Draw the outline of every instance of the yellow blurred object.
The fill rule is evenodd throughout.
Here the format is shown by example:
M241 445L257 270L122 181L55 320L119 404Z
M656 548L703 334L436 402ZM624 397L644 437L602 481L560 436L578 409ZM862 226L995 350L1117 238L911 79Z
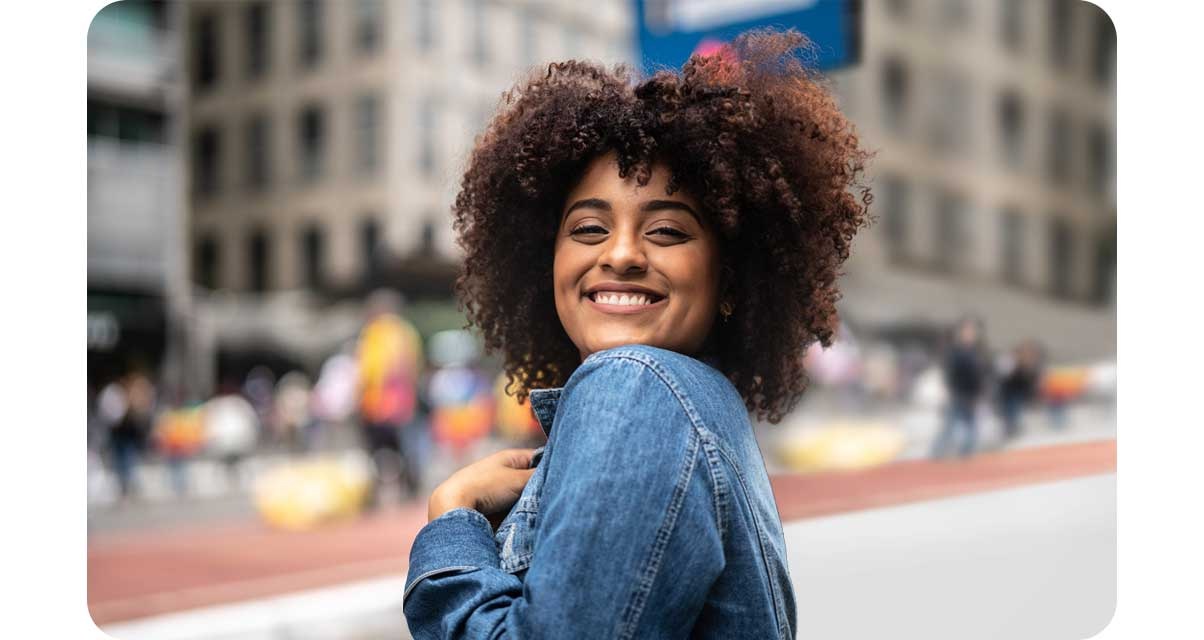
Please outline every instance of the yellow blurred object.
M174 458L191 456L199 452L205 446L205 432L202 412L200 407L187 407L164 412L156 423L154 431L156 444L163 454Z
M525 440L542 433L540 426L534 415L528 401L520 402L514 396L506 393L507 377L503 371L496 379L494 389L497 411L496 421L499 433L507 439L514 441Z
M868 468L886 463L894 459L902 452L905 442L903 434L896 429L876 423L838 423L833 425L806 431L797 436L784 439L777 448L778 457L793 470L802 471L844 470Z
M1045 399L1055 401L1065 401L1079 397L1087 390L1090 372L1088 368L1075 366L1076 367L1056 367L1048 369L1041 382L1041 394Z
M369 474L363 466L332 458L321 458L287 463L267 472L256 481L254 489L254 503L262 518L271 526L289 530L307 530L326 523L347 519L359 513L367 496L370 483Z

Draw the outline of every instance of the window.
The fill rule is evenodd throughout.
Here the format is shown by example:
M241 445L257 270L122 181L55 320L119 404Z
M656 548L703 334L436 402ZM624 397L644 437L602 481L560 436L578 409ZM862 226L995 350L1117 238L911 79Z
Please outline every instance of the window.
M195 195L206 197L216 194L219 188L220 176L220 138L218 130L214 127L208 126L198 130L193 139L193 189Z
M1022 167L1024 150L1024 132L1025 120L1024 107L1020 97L1016 92L1008 91L1000 96L998 102L998 120L1000 135L1000 148L1001 158L1005 166L1015 169Z
M1109 132L1103 126L1093 125L1088 134L1088 187L1092 193L1104 195L1111 190L1113 181L1112 150Z
M938 269L948 272L953 272L962 265L962 257L968 253L965 246L964 220L966 207L963 197L953 192L943 189L938 190L935 221L936 225L936 250L935 263Z
M219 270L220 252L217 239L210 235L205 235L198 240L195 248L194 281L207 290L216 290L219 286Z
M378 50L383 40L382 31L385 21L383 14L385 10L383 0L356 0L355 9L355 25L354 40L358 51L365 54L372 53Z
M421 100L418 114L419 120L418 124L419 142L419 165L424 175L430 177L436 173L435 129L437 124L436 119L437 115L433 98L426 97Z
M377 275L380 246L380 229L379 224L375 218L370 217L361 221L359 230L360 246L360 254L362 258L362 274L365 280L372 280Z
M326 138L324 111L318 106L313 105L303 108L298 117L297 126L300 151L300 177L303 182L312 182L317 180L323 175Z
M254 192L263 191L270 183L271 174L270 167L271 154L270 133L270 126L271 122L264 114L253 115L247 122L245 139L246 147L246 173L247 187Z
M436 8L433 0L415 0L416 17L415 22L416 33L415 37L419 50L423 52L433 51L435 44L436 18L435 13Z
M1066 298L1071 296L1073 253L1072 231L1069 222L1060 216L1054 215L1050 221L1049 251L1050 255L1049 263L1051 271L1050 284L1052 294L1058 297Z
M193 26L193 73L194 87L199 90L211 89L217 82L219 75L219 59L218 50L219 44L218 23L216 14L209 13L197 16Z
M261 229L253 232L248 241L248 287L250 291L260 293L265 292L269 287L269 271L270 247L267 232Z
M931 97L933 101L930 117L930 127L929 131L931 148L939 152L966 151L971 145L971 129L969 125L970 107L970 92L967 79L960 74L947 70L936 76L934 91Z
M90 99L88 103L87 125L89 138L103 138L119 140L124 143L147 144L164 144L166 137L167 118L162 111L134 106L112 104L102 101Z
M1092 58L1092 75L1095 82L1101 87L1109 88L1114 86L1116 67L1116 33L1114 25L1108 16L1099 7L1093 7L1096 12L1094 21L1095 27L1094 42Z
M298 49L300 66L304 69L309 69L317 66L321 61L323 53L322 30L322 6L319 0L298 0Z
M488 63L489 49L487 40L486 11L484 0L468 0L468 10L470 15L472 34L471 56L474 64L479 67L483 67Z
M366 176L375 174L380 164L380 140L382 128L380 121L380 98L375 95L366 95L358 98L355 107L356 150L355 167L358 174Z
M1020 284L1023 280L1023 246L1024 220L1021 213L1014 208L1007 208L1002 212L1000 233L1001 243L1001 274L1005 282L1012 284Z
M1024 0L1000 0L1000 38L1003 45L1006 49L1014 53L1018 52L1022 49L1024 42Z
M322 288L322 267L324 255L324 236L321 228L316 225L309 225L301 233L301 247L303 283L307 288L314 289Z
M897 175L888 175L883 178L882 193L885 203L884 215L885 239L888 258L892 261L896 262L907 258L909 215L910 204L908 200L909 195L906 182Z
M1071 171L1071 127L1069 114L1060 109L1055 109L1050 113L1049 122L1049 132L1047 140L1047 176L1050 182L1057 185L1064 185L1069 182Z
M270 54L270 19L269 15L270 7L267 2L255 2L245 7L246 51L246 71L248 79L256 79L262 77L269 68Z
M896 133L901 133L904 127L909 98L909 78L907 70L901 61L895 58L890 58L885 61L882 72L882 86L885 121L886 128Z
M1048 5L1050 10L1049 29L1049 51L1051 64L1057 68L1064 69L1068 67L1070 62L1073 29L1071 23L1074 0L1052 0Z

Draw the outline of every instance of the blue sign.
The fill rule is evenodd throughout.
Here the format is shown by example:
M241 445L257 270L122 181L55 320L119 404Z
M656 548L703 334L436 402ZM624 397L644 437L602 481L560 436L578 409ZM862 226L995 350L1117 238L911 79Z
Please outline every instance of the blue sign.
M634 0L641 62L645 72L664 67L677 69L695 52L708 53L731 41L740 33L750 29L766 27L793 28L807 36L816 45L815 60L808 60L820 70L828 71L857 63L860 57L861 22L861 0Z

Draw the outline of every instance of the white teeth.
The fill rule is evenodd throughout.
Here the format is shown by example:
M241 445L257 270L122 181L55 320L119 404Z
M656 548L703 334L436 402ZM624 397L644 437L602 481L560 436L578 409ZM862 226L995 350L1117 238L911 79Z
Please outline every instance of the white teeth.
M651 303L648 295L640 293L632 294L610 293L599 292L594 295L594 299L597 303L602 304L625 306L640 305L646 305Z

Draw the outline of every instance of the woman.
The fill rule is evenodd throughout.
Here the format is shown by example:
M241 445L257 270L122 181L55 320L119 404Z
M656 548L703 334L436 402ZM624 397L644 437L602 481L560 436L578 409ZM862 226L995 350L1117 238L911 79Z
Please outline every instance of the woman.
M779 517L748 413L775 423L797 402L806 384L801 354L813 340L829 344L837 324L835 278L869 202L868 191L852 194L866 157L830 95L799 62L795 52L807 43L797 32L746 34L717 56L692 58L679 74L664 71L634 86L623 72L574 61L550 65L546 74L507 94L501 111L476 145L455 204L455 226L466 255L458 289L471 321L482 330L487 347L502 354L515 394L529 399L548 440L541 450L506 450L462 469L432 492L428 524L414 540L403 608L414 637L663 638L667 637L786 638L795 636L796 615Z

